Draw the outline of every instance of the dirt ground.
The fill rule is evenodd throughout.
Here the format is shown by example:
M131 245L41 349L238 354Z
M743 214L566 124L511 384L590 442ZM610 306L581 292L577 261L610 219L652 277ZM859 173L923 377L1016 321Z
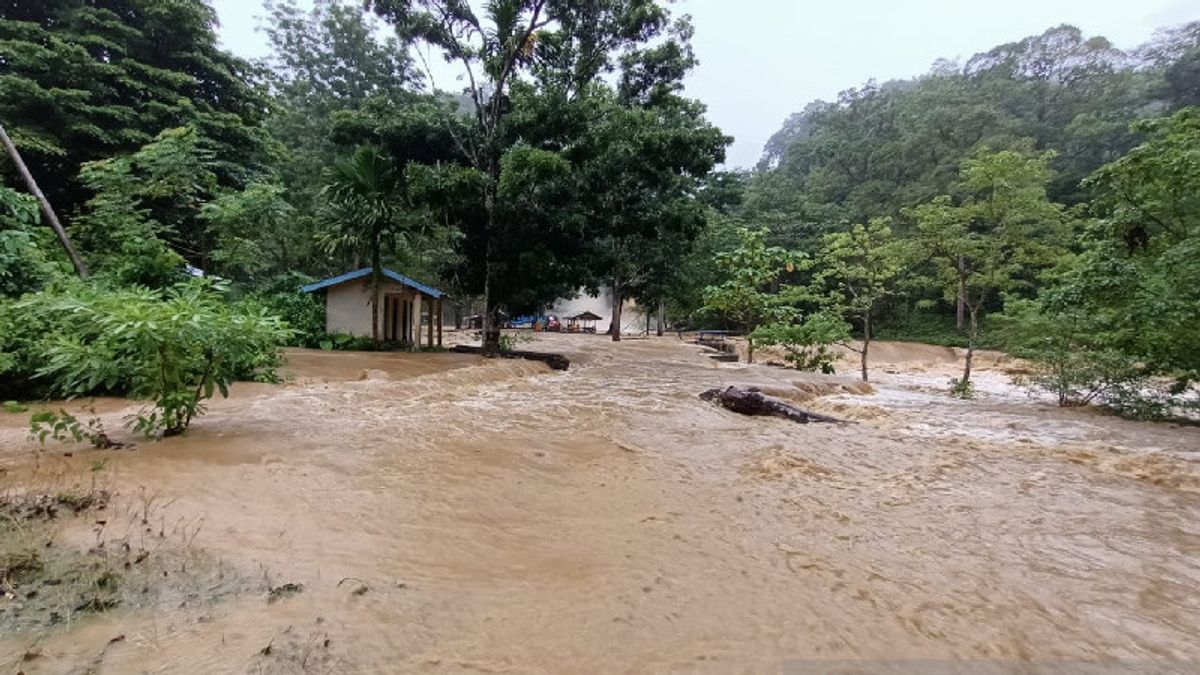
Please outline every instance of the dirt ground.
M530 348L568 353L572 369L553 373L540 364L451 354L346 354L292 351L284 385L240 385L181 437L109 451L38 445L27 438L28 414L0 413L0 494L98 485L112 496L105 511L57 517L51 525L55 546L154 552L155 576L112 607L46 624L35 622L0 634L0 671L30 673L123 672L717 672L985 672L1128 672L1198 672L1200 661L1200 428L1124 421L1089 410L1061 410L1010 385L1005 359L984 357L973 402L943 394L957 367L952 349L880 343L870 388L853 379L711 360L703 349L671 337L609 343L603 336L540 335ZM698 399L700 391L729 384L752 385L852 423L820 426L737 416ZM137 404L103 399L94 408L112 431Z

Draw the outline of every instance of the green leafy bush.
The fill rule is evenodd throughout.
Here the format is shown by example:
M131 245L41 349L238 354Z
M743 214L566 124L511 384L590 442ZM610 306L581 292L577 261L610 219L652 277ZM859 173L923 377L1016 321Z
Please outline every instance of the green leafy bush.
M322 294L308 293L301 293L299 289L304 285L313 282L313 277L297 272L292 272L279 275L246 296L248 302L257 303L269 313L280 318L292 332L289 346L319 347L326 338L325 329L325 308Z
M1003 314L995 316L1010 353L1031 362L1031 372L1017 377L1016 381L1034 391L1045 391L1054 395L1059 405L1066 407L1102 403L1120 404L1130 398L1124 394L1142 390L1146 380L1144 370L1128 355L1112 347L1103 317L1076 304L1062 301L1060 292L1045 292L1038 300L1008 299Z
M525 333L501 333L499 340L499 350L504 353L509 353L517 350L521 344L530 343L535 340L533 335Z
M23 346L26 365L36 364L36 377L46 382L50 394L72 396L100 393L121 394L153 401L131 420L134 430L150 435L180 434L204 408L204 402L219 391L224 397L235 379L273 380L279 361L279 347L289 335L279 320L259 308L241 303L229 303L210 283L198 280L163 291L140 288L109 290L76 284L21 300L14 307L21 316L52 316L53 328Z
M41 288L58 270L53 257L56 245L49 229L40 227L40 217L37 202L32 196L19 193L0 184L0 294L14 297Z
M761 326L751 333L749 338L755 346L781 346L785 352L785 359L791 366L800 370L817 371L827 374L833 374L837 355L830 347L850 339L850 326L839 317L824 313L816 313L808 316L799 324L774 323Z
M356 336L346 333L330 333L317 336L317 345L324 351L374 351L385 345L377 345L370 336Z
M113 445L104 430L101 420L94 415L87 421L82 421L64 409L57 412L46 410L32 414L30 420L30 434L44 445L48 436L59 442L70 442L79 443L85 440L97 449L106 449Z
M953 397L963 399L970 399L974 398L975 392L975 388L973 383L970 379L956 378L952 378L949 382L950 387L949 394Z

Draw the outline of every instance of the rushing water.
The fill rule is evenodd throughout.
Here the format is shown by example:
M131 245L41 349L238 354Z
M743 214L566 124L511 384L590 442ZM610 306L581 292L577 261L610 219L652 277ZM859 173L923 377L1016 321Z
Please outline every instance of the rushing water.
M609 343L597 336L545 336L538 348L569 352L573 368L564 374L524 361L482 361L462 355L349 355L296 352L290 384L240 386L182 437L118 452L78 451L57 461L81 471L90 458L109 457L105 476L133 513L153 494L158 519L182 528L189 543L264 586L303 583L304 592L271 604L260 591L219 600L128 607L43 632L0 636L0 668L29 672L464 672L830 672L823 664L857 664L868 672L899 660L916 672L990 665L1002 673L1080 663L1160 666L1193 673L1200 658L1200 429L1126 422L1086 411L1060 410L1015 393L998 370L982 372L979 400L959 403L941 394L950 366L941 352L893 353L872 394L850 379L814 377L765 366L718 363L675 338ZM697 399L699 391L724 384L753 384L855 422L847 425L797 425L783 420L739 417ZM0 481L20 481L33 447L24 437L22 417L0 416ZM104 401L99 412L111 428L119 424L123 405Z

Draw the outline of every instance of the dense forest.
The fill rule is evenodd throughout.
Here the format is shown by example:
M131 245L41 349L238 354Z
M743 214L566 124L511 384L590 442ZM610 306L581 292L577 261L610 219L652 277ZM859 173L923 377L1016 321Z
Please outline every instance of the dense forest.
M318 0L310 11L289 0L273 3L263 24L271 56L251 64L218 47L215 12L202 0L48 0L0 3L0 122L79 253L74 266L10 153L0 171L0 399L121 393L155 400L135 423L146 433L177 433L235 378L273 378L280 345L328 346L320 300L297 291L304 282L361 267L394 266L449 291L459 306L482 310L484 349L499 349L501 314L533 311L582 288L665 308L670 325L736 329L755 347L778 346L797 368L831 370L830 344L846 343L861 351L865 379L871 338L914 339L969 347L964 372L951 388L969 397L971 352L977 345L1005 348L1037 364L1030 379L1068 404L1103 403L1128 414L1161 417L1198 404L1200 305L1200 23L1172 28L1130 52L1067 25L977 54L963 63L939 62L923 77L851 88L833 102L814 102L784 122L753 171L719 171L729 141L682 86L696 64L691 24L656 0L501 0L480 13L450 0ZM427 55L440 54L463 74L455 83L431 81ZM397 349L375 337L337 345Z

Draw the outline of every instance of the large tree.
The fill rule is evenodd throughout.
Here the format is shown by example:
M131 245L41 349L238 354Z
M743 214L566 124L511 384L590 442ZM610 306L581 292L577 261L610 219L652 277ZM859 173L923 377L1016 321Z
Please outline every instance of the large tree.
M267 3L269 13L264 28L271 51L263 63L270 69L268 80L273 108L266 125L282 148L278 169L289 191L289 200L302 209L311 207L323 182L323 170L346 154L345 141L352 145L369 139L361 138L348 139L335 128L335 116L357 113L372 104L392 109L403 108L412 100L415 73L404 45L396 38L378 38L378 21L358 3L345 0L317 0L310 10L302 10L296 0Z
M369 4L396 27L401 36L439 49L447 60L460 65L466 86L465 116L470 120L469 133L456 135L456 142L469 166L481 175L483 217L476 232L468 232L466 242L475 248L468 262L478 270L477 289L485 299L484 350L499 348L498 310L509 300L496 292L498 266L511 264L511 257L500 250L507 237L500 217L505 207L498 202L505 156L523 140L509 133L505 123L515 104L511 86L525 73L535 74L539 83L568 100L585 92L601 76L621 66L633 83L638 74L664 61L663 48L671 52L670 42L653 46L647 44L664 34L671 26L668 13L657 0L501 0L486 3L480 13L461 0L370 0Z
M81 164L130 152L151 141L163 130L190 125L211 141L217 176L224 185L238 186L263 163L264 136L259 126L266 112L265 100L250 82L254 75L251 65L218 48L215 32L216 13L204 0L90 0L43 0L3 4L0 20L0 117L50 200L65 217L89 197L78 177Z
M826 303L829 310L847 319L858 322L862 335L861 347L850 347L859 352L862 381L869 380L868 360L873 334L874 322L884 303L896 294L913 257L906 243L895 236L889 219L875 219L866 225L856 224L848 231L827 234L818 261L821 270L817 275L818 283L827 287Z
M670 277L667 268L679 264L702 229L706 211L696 197L703 178L723 157L727 138L703 118L703 105L673 96L652 104L631 106L597 95L596 116L581 140L567 155L576 159L579 207L585 211L592 269L612 293L612 340L620 341L621 307L630 295L647 300L663 300Z
M371 287L372 338L377 345L381 343L379 309L384 260L391 252L422 235L424 228L423 214L413 208L408 196L402 167L398 167L378 147L361 146L348 158L334 165L327 174L327 184L322 193L325 202L321 212L321 219L324 229L321 240L327 252L367 257L372 271Z
M1048 200L1047 187L1053 175L1048 165L1051 155L982 150L963 162L956 196L944 195L913 209L911 213L917 224L923 249L928 252L934 267L933 280L948 300L961 299L968 313L967 348L962 378L956 382L956 393L969 394L973 357L979 334L979 320L988 307L1002 293L1033 286L1039 271L1053 264L1067 235L1062 207Z

